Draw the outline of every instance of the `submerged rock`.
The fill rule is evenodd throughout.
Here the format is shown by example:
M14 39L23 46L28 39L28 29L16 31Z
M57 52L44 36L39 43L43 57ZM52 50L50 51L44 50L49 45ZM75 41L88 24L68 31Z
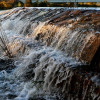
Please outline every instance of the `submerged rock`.
M94 10L76 10L61 8L52 9L52 8L48 9L44 8L39 9L35 8L15 8L2 13L0 13L1 25L5 32L9 40L8 46L14 56L14 65L16 68L12 70L11 74L17 82L16 83L19 88L16 88L16 95L10 95L8 99L22 100L20 99L29 100L48 100L46 96L54 94L54 98L50 98L49 100L100 100L100 73L99 75L100 69L100 34L99 30L100 18L100 11ZM0 66L0 70L8 69L6 70L12 69L12 61L1 60ZM11 77L7 77L8 74L6 74L6 79L4 75L2 76L2 80L7 81L8 87L16 84L12 83L11 85L8 84ZM13 88L8 89L5 91L13 90ZM2 93L2 97L6 95ZM0 80L1 84L4 82ZM40 93L43 95L39 97ZM0 93L4 90L2 89ZM1 52L3 55L2 51Z
M4 70L8 70L9 71L13 69L14 67L15 69L14 62L12 59L0 59L0 71Z
M8 94L7 97L9 99L13 99L17 97L16 95L12 94Z

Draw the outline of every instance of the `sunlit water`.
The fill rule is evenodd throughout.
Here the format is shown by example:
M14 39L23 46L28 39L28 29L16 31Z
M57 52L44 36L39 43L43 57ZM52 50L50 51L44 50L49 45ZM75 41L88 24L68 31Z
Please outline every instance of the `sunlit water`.
M53 17L57 16L65 11L66 9L59 8L45 9L39 8L42 10L40 10L36 8L25 8L27 9L21 8L14 8L16 9L9 10L5 12L0 12L1 26L0 26L2 30L0 31L2 32L6 35L9 41L7 43L11 51L14 56L14 60L13 64L14 68L8 69L4 69L0 71L0 100L63 100L63 95L58 93L59 89L56 88L61 82L70 78L74 74L70 71L70 67L73 68L83 64L81 63L85 61L80 62L79 59L84 48L89 39L95 35L91 33L90 32L87 36L83 34L80 35L77 30L71 34L72 32L69 28L73 25L69 24L67 28L63 27L58 27L54 25L46 25L50 20ZM7 59L4 52L1 49L1 59ZM78 40L83 43L82 47L77 40L77 37L82 37ZM75 51L75 47L74 45L76 42L77 47L80 48L78 51ZM61 92L65 91L65 86L67 86L63 84ZM74 54L78 55L75 59L69 56L75 56ZM0 67L7 66L1 64ZM85 37L86 41L82 41ZM43 33L43 36L40 35Z

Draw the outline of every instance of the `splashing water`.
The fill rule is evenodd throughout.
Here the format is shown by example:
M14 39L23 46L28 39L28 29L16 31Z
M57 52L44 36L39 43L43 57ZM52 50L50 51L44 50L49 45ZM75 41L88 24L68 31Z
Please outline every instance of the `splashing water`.
M75 70L81 66L88 66L87 62L89 65L98 48L100 43L100 35L96 34L95 35L96 31L92 29L89 29L85 28L90 26L88 25L80 24L80 20L82 23L82 17L81 13L83 10L79 12L80 16L77 15L77 10L76 12L72 10L67 10L63 8L47 9L39 8L41 9L33 8L15 8L10 10L6 11L0 13L0 19L1 26L6 35L9 40L10 41L6 44L8 45L11 52L14 57L13 59L13 63L9 64L9 62L5 55L3 55L3 51L0 51L1 56L2 54L1 60L2 58L5 63L6 64L2 64L2 59L0 62L1 62L0 67L0 100L67 100L81 100L95 100L95 99L99 100L100 96L94 93L93 89L97 86L93 86L93 85L87 82L86 87L85 86L84 87L86 79L85 81L86 75L85 77L81 76L78 75L81 73L79 73ZM91 10L90 12L87 11L82 14L89 12L87 13L91 14ZM74 80L77 76L79 78L74 81ZM81 88L83 88L83 90L79 93ZM77 88L73 89L74 85ZM88 89L89 85L90 84L90 89ZM91 95L90 98L87 96ZM95 45L96 43L95 48L94 47L94 43ZM91 47L92 51L89 49ZM74 17L72 16L77 16L78 17ZM5 65L5 69L3 68ZM6 62L7 60L8 64ZM75 94L76 91L76 96Z

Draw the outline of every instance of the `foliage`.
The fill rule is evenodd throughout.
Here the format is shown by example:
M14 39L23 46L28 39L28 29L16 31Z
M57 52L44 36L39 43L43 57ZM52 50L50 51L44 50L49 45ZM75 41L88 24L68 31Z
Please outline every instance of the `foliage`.
M18 1L18 7L21 7L22 6L20 1L19 3Z
M0 9L8 9L14 7L18 7L16 6L21 7L21 6L28 7L74 7L75 5L75 4L71 2L72 3L50 3L45 0L41 2L40 2L37 0L35 1L37 2L32 3L32 0L26 0L26 3L24 4L21 2L16 2L13 0L12 1L10 0L7 1L3 0L4 1L0 1ZM98 4L96 3L94 3L90 2L92 3L88 2L90 3L77 3L77 6L80 7L95 7L100 6L99 2Z
M26 7L31 7L32 5L32 1L30 0L26 0L26 3L23 5Z
M39 5L41 7L47 7L47 2L40 2Z

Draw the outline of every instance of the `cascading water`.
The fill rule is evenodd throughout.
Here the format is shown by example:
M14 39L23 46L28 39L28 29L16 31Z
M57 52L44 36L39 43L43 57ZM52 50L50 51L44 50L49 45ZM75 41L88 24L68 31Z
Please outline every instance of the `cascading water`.
M63 8L16 8L6 11L0 12L0 22L2 30L5 35L10 40L6 44L14 58L9 59L1 49L0 53L1 57L0 64L0 100L100 100L100 82L99 75L90 68L91 62L93 63L92 59L94 59L97 50L99 53L100 39L99 25L99 20L100 12L96 10L74 10ZM96 71L100 66L100 64L95 64L98 66L91 66L96 67ZM98 56L98 63L100 61Z

